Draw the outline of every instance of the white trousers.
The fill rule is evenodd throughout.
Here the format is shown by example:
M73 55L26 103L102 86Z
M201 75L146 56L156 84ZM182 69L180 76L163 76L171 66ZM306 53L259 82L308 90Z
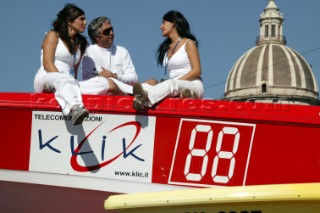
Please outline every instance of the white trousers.
M106 95L109 88L109 84L107 79L105 77L97 76L87 80L79 82L80 86L80 90L81 94L102 95Z
M149 105L150 107L159 101L167 97L175 97L181 94L183 90L188 89L190 89L193 93L195 97L195 98L199 98L199 99L203 97L204 91L203 85L201 80L197 79L196 79L192 81L184 80L173 79L169 79L167 80L159 83L159 84L152 86L145 83L142 84L143 87L146 92L147 90L149 101L150 101Z
M64 115L68 115L70 112L73 106L78 105L83 108L83 103L81 94L106 94L109 87L107 79L100 77L96 77L85 81L79 82L70 75L66 73L58 72L39 72L35 75L34 84L34 90L38 93L42 93L45 85L53 85L55 89L54 95L60 106Z
M132 96L133 92L133 86L128 84L124 83L123 82L113 78L110 78L118 87L122 92L126 94L131 94Z

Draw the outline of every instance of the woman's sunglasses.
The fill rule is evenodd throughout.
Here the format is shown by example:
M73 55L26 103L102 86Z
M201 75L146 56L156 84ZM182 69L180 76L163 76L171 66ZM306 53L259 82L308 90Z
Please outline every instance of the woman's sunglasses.
M100 33L107 36L110 35L111 31L113 32L113 27L109 27L111 28L108 28L102 31L104 32Z

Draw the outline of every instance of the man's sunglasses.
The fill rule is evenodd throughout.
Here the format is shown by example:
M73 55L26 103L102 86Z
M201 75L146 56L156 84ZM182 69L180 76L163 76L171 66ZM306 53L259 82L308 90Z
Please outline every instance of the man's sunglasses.
M108 28L102 31L104 32L100 33L107 36L110 35L111 31L113 32L113 27L109 27L111 28Z

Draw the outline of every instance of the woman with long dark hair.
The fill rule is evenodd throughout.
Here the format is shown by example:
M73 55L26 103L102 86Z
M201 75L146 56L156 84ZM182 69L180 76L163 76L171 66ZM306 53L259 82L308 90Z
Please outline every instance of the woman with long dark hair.
M189 24L187 20L179 11L172 10L163 15L163 21L160 27L163 36L167 37L160 45L157 51L157 64L165 68L165 72L169 74L169 79L161 82L154 86L143 83L135 83L133 89L134 99L133 108L140 111L146 107L150 107L161 100L167 97L174 97L181 96L187 98L202 98L204 91L201 76L201 65L198 50L198 44L197 40L193 34L191 34Z
M62 111L64 115L71 115L71 119L74 125L81 124L83 121L89 114L88 110L84 108L80 91L80 87L78 81L75 79L80 60L88 45L86 38L81 33L85 32L86 24L86 19L84 11L74 4L66 4L62 10L57 14L57 18L52 22L52 30L47 33L42 43L41 58L41 66L35 77L34 86L35 92L54 92L56 98L61 107Z

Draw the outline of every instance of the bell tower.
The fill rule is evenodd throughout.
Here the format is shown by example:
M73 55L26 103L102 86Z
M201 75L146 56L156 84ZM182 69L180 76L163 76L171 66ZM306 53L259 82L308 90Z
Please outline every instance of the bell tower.
M260 34L256 42L256 45L267 44L281 44L286 45L286 39L283 35L282 25L284 20L283 17L282 13L280 13L279 9L275 3L274 0L269 0L269 2L267 6L264 10L260 15L260 20L259 18L260 26Z

